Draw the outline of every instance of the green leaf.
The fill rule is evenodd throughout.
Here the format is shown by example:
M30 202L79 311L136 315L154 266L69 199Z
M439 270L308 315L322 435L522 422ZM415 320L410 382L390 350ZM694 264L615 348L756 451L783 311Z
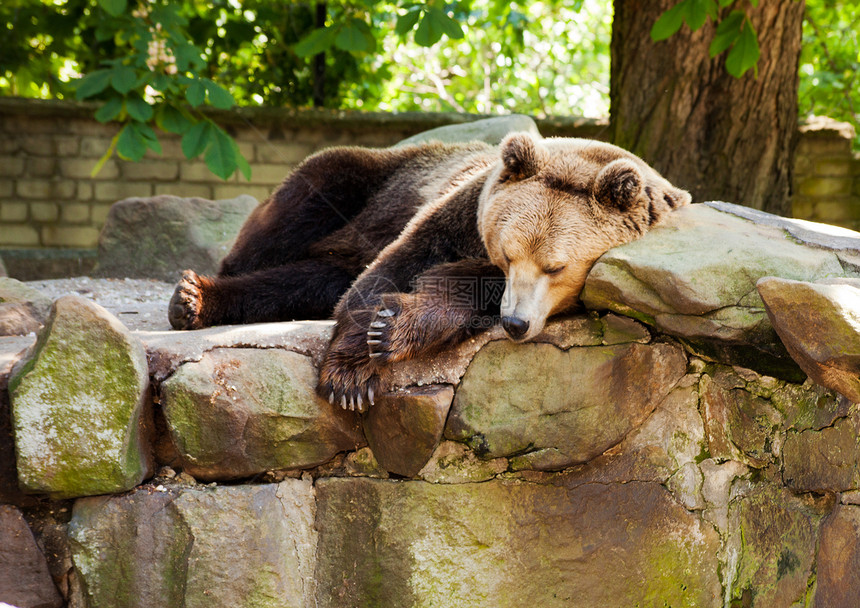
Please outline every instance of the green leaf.
M411 10L405 14L398 17L395 29L395 34L402 36L406 34L414 28L421 14L421 10Z
M208 79L203 79L203 83L207 92L210 103L215 107L221 109L230 109L235 105L235 101L231 93L221 86Z
M431 16L432 12L437 9L429 9L424 13L423 17L419 23L415 35L414 39L416 43L422 46L429 47L433 45L440 40L443 34L442 30L438 28L434 20Z
M714 0L689 0L686 13L686 21L691 30L695 31L702 27L709 16L716 18L717 12L717 8Z
M123 107L123 98L115 96L111 98L95 112L95 118L100 122L105 123L115 119L120 113Z
M182 138L181 143L182 150L187 159L191 159L199 156L210 142L212 127L211 123L207 121L202 121L195 124L188 129Z
M192 107L197 107L204 103L206 95L206 86L199 80L195 80L188 88L186 91L186 99Z
M236 171L238 167L238 163L237 159L238 151L232 139L221 128L215 127L213 129L214 135L204 157L207 166L212 173L225 180Z
M435 26L439 29L447 36L452 39L462 39L464 36L461 26L442 9L434 8L428 12L428 16L433 20Z
M716 29L714 37L709 48L710 57L714 57L729 48L736 40L740 34L740 29L746 18L744 11L732 11L729 15L720 22Z
M157 118L157 125L163 130L171 133L180 134L185 133L193 123L177 108L168 105L163 107Z
M144 100L140 97L135 95L126 99L126 110L132 119L145 123L152 119L154 112L153 108Z
M316 29L296 43L294 50L297 55L303 58L316 55L325 51L333 45L335 33L333 29L329 28Z
M734 2L734 0L719 0L719 2L720 8L724 8L728 6Z
M364 33L355 24L351 24L344 27L342 27L335 38L335 47L350 52L367 52L372 49L367 40Z
M151 87L157 91L162 92L167 91L170 87L172 81L170 77L163 73L155 73L152 78Z
M120 157L126 160L139 161L146 154L147 145L145 140L138 130L134 128L133 123L127 123L120 132L117 141L117 146L116 150Z
M76 96L77 99L85 99L91 97L100 93L106 89L110 82L112 74L112 70L101 69L103 70L97 70L87 75L79 81L77 85Z
M760 56L760 51L756 34L749 20L745 20L738 39L727 56L726 61L726 69L733 76L739 78L748 70L756 64Z
M653 25L650 34L652 41L661 41L667 39L679 30L683 22L686 11L686 4L687 0L682 1L661 15Z
M128 66L120 66L113 69L111 76L111 86L123 96L133 89L138 80L136 72L134 69Z
M152 150L159 155L162 153L162 147L154 130L146 123L135 122L131 124L138 132L146 144L147 148Z
M98 0L99 6L112 16L117 17L121 15L125 12L127 4L126 0Z

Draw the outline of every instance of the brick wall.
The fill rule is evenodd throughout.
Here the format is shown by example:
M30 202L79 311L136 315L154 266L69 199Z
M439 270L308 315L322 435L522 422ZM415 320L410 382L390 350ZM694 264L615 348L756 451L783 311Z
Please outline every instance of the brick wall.
M92 119L94 105L0 98L0 249L8 267L21 257L81 259L91 256L110 205L126 197L168 194L219 199L246 193L263 200L293 166L315 150L334 145L387 146L417 132L445 124L466 121L473 117L453 114L396 114L246 109L233 113L219 113L215 118L233 134L254 172L250 181L238 176L223 182L209 173L202 161L187 161L182 154L177 137L163 136L163 155L148 154L141 163L126 162L114 157L94 177L91 172L118 129L115 124L103 125ZM801 128L793 213L798 217L860 229L860 160L851 154L852 127L824 119ZM539 121L539 129L546 135L601 137L605 130L605 121L559 118ZM56 270L60 274L87 267Z
M800 137L795 165L794 192L792 203L792 213L794 217L843 226L860 231L860 154L852 153L851 146L855 133L852 125L818 116L800 127Z

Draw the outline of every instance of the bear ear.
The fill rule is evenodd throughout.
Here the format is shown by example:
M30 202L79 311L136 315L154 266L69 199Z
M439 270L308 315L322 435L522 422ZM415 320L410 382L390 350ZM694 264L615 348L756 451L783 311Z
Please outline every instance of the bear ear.
M625 159L618 159L606 165L600 172L597 177L594 188L594 195L597 201L604 206L616 208L621 211L629 210L641 196L643 187L643 177L639 169L632 161Z
M507 176L519 179L525 179L536 174L539 168L539 151L535 141L530 134L523 132L510 134L501 142L501 156Z

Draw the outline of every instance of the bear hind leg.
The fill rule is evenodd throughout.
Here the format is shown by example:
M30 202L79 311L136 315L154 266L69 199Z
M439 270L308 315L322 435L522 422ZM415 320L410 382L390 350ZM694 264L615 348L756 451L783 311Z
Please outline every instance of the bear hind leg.
M310 259L238 276L203 277L189 270L184 273L177 286L168 308L168 318L174 329L196 329L217 325L286 321L298 319L329 319L340 297L349 287L356 276L329 261Z

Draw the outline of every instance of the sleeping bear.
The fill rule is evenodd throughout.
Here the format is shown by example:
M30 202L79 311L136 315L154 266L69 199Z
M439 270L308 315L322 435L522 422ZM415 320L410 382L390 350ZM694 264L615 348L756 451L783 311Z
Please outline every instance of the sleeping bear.
M691 195L668 182L638 157L608 143L570 138L536 139L526 133L513 133L496 148L482 143L458 144L431 143L383 149L333 148L308 157L248 218L216 277L204 277L186 270L169 305L169 321L175 329L195 329L213 325L334 318L337 325L320 371L318 394L345 408L363 410L384 387L390 364L457 344L499 322L513 341L527 341L540 334L548 317L574 308L590 267L607 249L640 237L669 211L689 203Z

